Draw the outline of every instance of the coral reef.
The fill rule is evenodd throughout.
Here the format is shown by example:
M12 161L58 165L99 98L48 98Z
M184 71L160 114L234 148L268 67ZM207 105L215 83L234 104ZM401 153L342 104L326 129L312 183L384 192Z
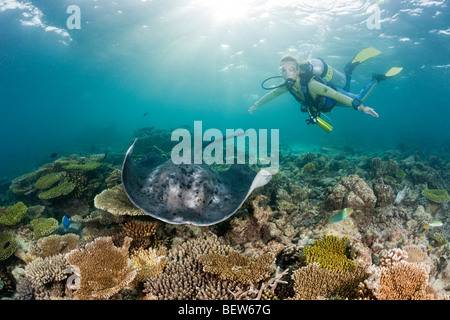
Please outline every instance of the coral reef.
M446 153L409 151L407 145L398 150L372 151L346 145L300 149L284 144L280 151L280 168L269 184L254 191L233 217L221 223L207 227L167 224L146 215L129 201L121 184L121 167L126 146L107 148L108 154L74 155L59 158L13 180L5 194L4 181L0 193L0 298L30 300L53 299L190 299L194 300L225 299L280 299L284 300L307 299L449 299L450 289L450 228L448 186L450 182L450 158ZM151 151L168 158L174 143L170 139L171 131L144 127L134 133L137 138L136 161ZM352 215L341 221L330 223L331 212L344 208L354 209ZM64 216L70 219L70 228L65 231L60 222ZM224 170L218 164L213 170Z

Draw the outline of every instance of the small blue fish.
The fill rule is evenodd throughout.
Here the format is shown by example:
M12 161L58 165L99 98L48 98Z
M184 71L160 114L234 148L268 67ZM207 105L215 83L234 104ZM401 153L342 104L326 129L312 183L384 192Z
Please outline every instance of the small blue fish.
M345 208L339 211L334 211L332 216L328 219L327 223L332 223L339 222L343 220L349 216L353 213L353 209L349 208Z
M69 228L71 223L70 222L70 218L69 218L66 216L65 215L62 219L62 223L65 231L66 233L68 229Z

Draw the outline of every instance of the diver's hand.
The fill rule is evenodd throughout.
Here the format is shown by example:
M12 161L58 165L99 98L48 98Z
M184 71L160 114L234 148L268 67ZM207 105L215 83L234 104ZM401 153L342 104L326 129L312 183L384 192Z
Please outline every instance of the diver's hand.
M254 105L252 106L248 109L248 113L250 114L254 113L252 112L258 108L256 107L258 106Z
M374 117L379 117L379 116L375 111L373 108L362 106L364 105L361 105L357 108L360 110L365 113L373 116Z

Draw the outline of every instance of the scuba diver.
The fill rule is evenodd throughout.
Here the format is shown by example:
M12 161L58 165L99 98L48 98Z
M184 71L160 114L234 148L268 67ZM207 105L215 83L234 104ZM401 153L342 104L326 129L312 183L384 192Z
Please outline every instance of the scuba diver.
M281 59L279 71L281 76L270 77L261 84L262 88L271 91L265 95L247 110L250 115L256 109L280 95L286 92L290 92L298 102L302 104L301 111L309 114L309 119L306 120L307 124L317 124L327 132L331 132L332 126L320 117L321 113L325 113L329 112L336 106L352 107L365 113L375 117L379 117L375 110L369 107L364 106L363 104L379 82L397 75L403 68L393 67L385 74L379 74L373 73L372 78L361 91L358 95L350 92L350 85L352 73L355 68L365 61L382 53L374 48L366 48L360 52L350 61L346 65L344 69L345 75L331 67L321 59L312 59L305 61L298 62L292 55L286 55ZM284 82L282 84L266 88L265 83L276 78L283 78Z

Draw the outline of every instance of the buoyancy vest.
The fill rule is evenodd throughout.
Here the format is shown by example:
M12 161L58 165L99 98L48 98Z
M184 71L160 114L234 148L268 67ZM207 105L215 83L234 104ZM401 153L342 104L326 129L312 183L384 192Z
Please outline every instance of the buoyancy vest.
M337 102L333 99L328 97L317 95L316 98L313 98L308 87L308 84L311 79L318 81L335 90L337 89L332 85L321 78L316 76L305 78L300 78L300 86L304 96L299 95L297 91L292 88L294 87L288 87L289 92L293 95L296 100L300 102L302 106L301 109L302 112L310 112L314 116L318 116L321 112L325 113L329 112L333 109Z

